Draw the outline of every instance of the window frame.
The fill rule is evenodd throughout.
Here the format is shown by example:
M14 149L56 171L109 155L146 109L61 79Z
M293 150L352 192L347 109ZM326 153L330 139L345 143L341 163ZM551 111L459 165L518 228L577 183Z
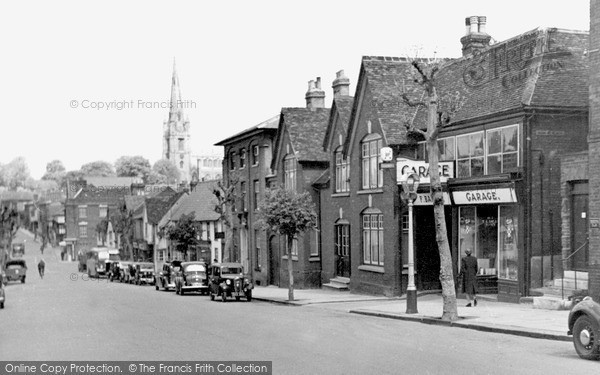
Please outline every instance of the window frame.
M362 250L363 251L362 262L365 265L383 267L384 265L385 247L383 222L384 224L383 213L377 209L369 209L362 212L361 215L361 228Z
M293 154L289 154L284 157L284 167L283 165L284 173L284 186L286 190L295 191L297 186L296 184L297 176L297 163L296 158Z
M336 149L334 153L335 173L335 192L337 193L350 192L350 185L349 181L350 177L350 164L348 158L344 157L343 152L343 148L341 146Z
M87 205L79 205L78 208L78 217L81 218L87 218Z
M246 160L247 152L245 148L242 148L239 153L240 153L240 158L239 169L244 169L246 166Z
M371 190L381 188L383 187L383 171L379 166L381 162L381 157L380 152L383 145L383 138L378 134L373 133L366 136L361 142L361 184L362 190Z
M255 144L251 146L252 154L252 164L253 166L257 166L259 165L260 157L260 149L258 145Z

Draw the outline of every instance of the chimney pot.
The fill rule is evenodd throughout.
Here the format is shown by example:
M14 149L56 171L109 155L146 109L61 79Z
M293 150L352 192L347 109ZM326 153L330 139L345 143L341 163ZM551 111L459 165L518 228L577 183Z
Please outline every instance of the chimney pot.
M317 80L310 80L308 83L308 90L305 95L306 103L307 108L325 108L325 92L321 90L321 84L320 77L317 77Z
M334 100L342 96L349 96L349 87L350 83L349 79L345 75L344 70L341 70L336 73L336 79L333 81L332 86L334 93Z
M320 90L321 88L321 77L317 77L316 82L316 88Z
M470 19L470 32L471 34L479 32L478 31L478 16L471 16Z
M486 34L486 21L487 17L485 16L479 16L478 19L478 32L484 34Z
M465 36L469 35L470 33L470 17L466 17L465 20L466 29Z

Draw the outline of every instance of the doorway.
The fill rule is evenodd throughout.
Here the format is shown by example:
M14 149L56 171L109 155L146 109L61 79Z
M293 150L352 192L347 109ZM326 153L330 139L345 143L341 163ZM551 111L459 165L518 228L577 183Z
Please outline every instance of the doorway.
M280 262L279 243L277 236L274 235L269 238L269 260L268 281L269 285L274 285L279 286L280 282L279 275Z
M575 183L572 190L571 201L572 234L571 241L571 247L572 261L571 266L573 270L587 271L589 257L588 230L588 183Z

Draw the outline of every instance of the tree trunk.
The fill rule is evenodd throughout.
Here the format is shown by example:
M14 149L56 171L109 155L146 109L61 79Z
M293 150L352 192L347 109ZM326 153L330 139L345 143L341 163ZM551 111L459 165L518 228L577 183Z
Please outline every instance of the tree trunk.
M288 261L288 274L289 278L288 293L288 300L293 302L294 298L294 291L293 268L292 250L293 246L293 236L288 235L287 237Z
M447 230L446 226L443 193L439 173L438 159L439 152L436 128L438 124L437 103L437 95L433 87L429 95L428 122L428 135L427 144L429 160L430 173L430 186L432 199L434 207L434 215L436 231L436 240L438 248L440 260L440 280L442 288L443 306L443 311L442 320L449 321L454 321L458 319L456 295L453 273L452 258L448 241Z

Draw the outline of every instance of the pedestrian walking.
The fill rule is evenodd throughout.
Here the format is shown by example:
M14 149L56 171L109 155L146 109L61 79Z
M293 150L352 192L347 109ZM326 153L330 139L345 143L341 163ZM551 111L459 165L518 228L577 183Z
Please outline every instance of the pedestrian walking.
M45 269L45 262L43 258L42 258L38 264L38 269L40 277L42 278L44 277Z
M477 289L477 282L476 278L478 267L477 257L471 255L472 252L471 249L465 249L466 256L461 259L461 267L460 276L462 276L463 291L466 295L468 304L467 303L466 307L477 306L477 301L476 297Z

